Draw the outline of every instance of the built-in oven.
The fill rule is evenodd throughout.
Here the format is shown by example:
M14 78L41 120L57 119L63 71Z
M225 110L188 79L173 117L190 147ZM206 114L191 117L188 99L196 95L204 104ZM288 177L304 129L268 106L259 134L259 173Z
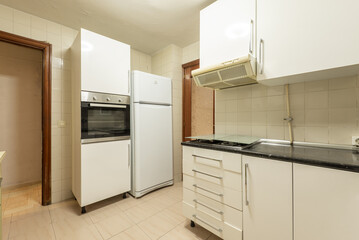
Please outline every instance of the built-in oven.
M130 96L107 94L82 91L81 94L81 143L89 143L121 140L130 139Z

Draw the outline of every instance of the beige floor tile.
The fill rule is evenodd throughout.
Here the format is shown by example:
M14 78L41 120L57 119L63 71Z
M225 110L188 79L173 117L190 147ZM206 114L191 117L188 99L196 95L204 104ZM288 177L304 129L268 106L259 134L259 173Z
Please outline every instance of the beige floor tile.
M125 213L133 222L138 223L152 216L158 212L163 208L158 201L153 201L153 199L150 199L150 200L131 208L125 211Z
M123 211L116 205L111 205L103 208L99 208L88 212L89 216L90 216L93 223L96 223L100 221L116 215L119 214L123 214Z
M48 224L43 226L29 229L26 231L21 231L21 233L12 237L10 235L10 240L56 240L52 225L50 224Z
M94 225L88 225L90 226L80 227L78 228L73 230L72 232L67 232L69 231L62 232L55 229L56 240L103 240L103 239L97 229Z
M157 239L162 236L164 235L172 229L176 227L181 222L185 221L185 218L167 209L147 219L139 224L138 224L141 229L152 239Z
M136 225L111 238L110 240L152 240Z
M91 221L87 221L83 218L78 217L78 218L71 217L71 218L66 219L57 221L52 223L57 239L65 239L70 236L72 236L76 232L80 230L81 230L80 236L88 227L89 227L93 225Z
M38 229L41 229L50 225L51 223L51 219L49 215L43 214L39 214L32 217L20 220L13 222L11 222L10 229L10 233L9 235L10 239L14 237L17 237L22 235L26 236L31 233L33 232L37 232L41 231Z
M2 227L2 238L3 240L7 240L9 236L10 228L10 224L12 223L8 222L3 222Z
M60 221L75 219L80 219L88 223L88 224L92 224L92 221L89 214L81 214L81 209L79 205L78 205L76 201L69 201L67 203L57 207L49 208L51 217L53 223Z
M123 199L117 202L118 207L122 210L124 211L136 206L145 202L151 198L147 198L146 196L136 199L134 197L130 196L125 199Z
M194 228L190 227L190 222L191 221L187 220L180 224L175 228L159 239L164 240L199 240L197 239L203 240L207 239L211 234L210 232L203 228L197 225Z
M210 240L221 240L223 239L213 234L207 239Z
M127 229L133 226L135 224L123 213L119 214L117 214L111 217L102 220L94 224L104 239L108 239L113 236L118 234Z

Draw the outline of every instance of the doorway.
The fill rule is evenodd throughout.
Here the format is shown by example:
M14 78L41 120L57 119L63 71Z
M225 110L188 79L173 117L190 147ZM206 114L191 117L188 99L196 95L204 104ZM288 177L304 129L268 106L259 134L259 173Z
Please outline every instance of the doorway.
M215 101L215 91L211 89L196 86L191 73L193 69L194 70L199 68L200 60L196 60L182 65L183 71L183 120L182 137L182 141L190 141L187 137L194 136L213 134L215 131L214 123Z
M33 49L39 51L40 62L41 80L39 81L40 87L39 94L41 94L39 101L40 118L41 123L39 127L42 131L41 136L41 154L40 152L41 160L41 205L49 205L51 202L51 44L27 38L6 32L0 31L0 42L10 44L9 46L18 46ZM18 101L17 104L20 104L27 100L19 101L20 97L13 96L14 101ZM31 185L35 189L39 189L39 184ZM20 124L31 124L25 120ZM4 161L9 161L9 154ZM23 133L19 132L20 139ZM13 83L16 81L11 81L9 82ZM31 112L28 116L32 116ZM2 116L2 118L6 118L6 116ZM7 149L0 149L3 150Z

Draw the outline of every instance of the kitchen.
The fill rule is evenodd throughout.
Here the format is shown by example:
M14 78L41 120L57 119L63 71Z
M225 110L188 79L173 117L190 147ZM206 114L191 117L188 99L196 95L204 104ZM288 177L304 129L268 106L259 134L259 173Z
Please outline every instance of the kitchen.
M102 5L75 6L53 2L44 6L17 1L0 1L0 30L51 44L52 50L51 75L52 81L50 149L51 168L44 168L52 177L43 183L43 188L49 187L50 205L17 213L3 211L3 239L26 239L28 235L39 236L35 239L213 239L220 237L224 239L294 239L355 239L358 234L354 224L358 221L358 162L354 147L358 133L357 101L358 97L358 34L348 30L357 28L359 23L355 13L357 3L340 4L336 2L324 3L297 2L292 4L281 2L219 0L215 1L185 1L177 6L157 1L147 1L143 7L139 2L128 3L122 8L139 9L147 17L148 28L158 32L156 26L165 21L152 17L159 12L167 20L162 29L162 35L144 34L143 27L147 22L133 17L110 1ZM133 164L134 142L111 150L100 148L90 153L88 157L96 161L112 151L127 152L123 159L119 181L114 183L108 175L99 180L96 171L105 166L100 164L93 168L92 176L82 184L90 186L91 198L107 190L98 186L106 177L113 185L107 189L116 193L97 198L94 204L82 202L77 186L75 179L84 173L76 173L76 160L83 158L76 149L82 148L80 112L82 105L82 91L113 94L118 84L122 84L120 96L129 96L129 109L118 103L121 117L124 109L129 110L131 135L137 128L133 110L141 108L141 99L136 103L128 70L136 70L171 79L171 88L169 101L157 106L167 105L172 108L171 126L166 126L168 140L161 142L172 155L167 158L168 169L174 169L168 180L157 182L175 184L133 199L133 177L146 177L142 170L137 175ZM182 104L183 65L200 58L200 69L192 72L196 85L215 89L214 128L181 145L183 135ZM97 75L95 67L83 63L92 45L78 44L82 51L76 50L76 39L85 35L85 28L109 41L100 46L110 46L113 40L123 47L122 59L128 59L117 67L124 81L106 85L107 77ZM121 24L121 31L111 32L107 15L116 14L114 9L123 13L119 22L124 18L132 24ZM156 133L164 130L153 121L149 143L154 144L158 141ZM82 88L91 77L98 77L94 81L97 89L107 87L108 91ZM107 104L114 98L107 96L101 102L99 97L90 95L97 98L97 102L83 101L88 107L92 104ZM2 209L8 205L12 193L4 191ZM4 168L12 155L8 150L3 161ZM109 54L94 59L117 58L117 54ZM96 62L96 68L107 67L103 60ZM186 33L183 27L194 23L195 27ZM219 73L213 78L200 78L212 72ZM126 188L114 189L126 179ZM56 11L69 10L61 16L52 14ZM238 79L224 79L231 74L237 74ZM144 126L150 122L150 114L144 118ZM170 35L183 36L182 43ZM224 71L236 67L243 70L230 72ZM96 21L96 11L104 15ZM156 170L160 167L158 163L149 166ZM143 149L145 156L153 154ZM145 141L145 136L134 137ZM160 146L154 153L162 152ZM227 192L233 196L228 201ZM205 187L210 193L198 187ZM154 102L145 98L144 102ZM3 167L4 182L6 177Z

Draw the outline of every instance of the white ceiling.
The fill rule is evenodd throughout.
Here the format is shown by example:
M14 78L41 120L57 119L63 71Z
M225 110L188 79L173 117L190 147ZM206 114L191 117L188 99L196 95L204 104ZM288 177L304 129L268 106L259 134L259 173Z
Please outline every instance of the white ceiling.
M84 28L129 44L134 48L144 52L150 54L172 43L177 45L183 47L199 40L199 11L216 0L0 0L0 3L14 8L64 25L75 29Z

